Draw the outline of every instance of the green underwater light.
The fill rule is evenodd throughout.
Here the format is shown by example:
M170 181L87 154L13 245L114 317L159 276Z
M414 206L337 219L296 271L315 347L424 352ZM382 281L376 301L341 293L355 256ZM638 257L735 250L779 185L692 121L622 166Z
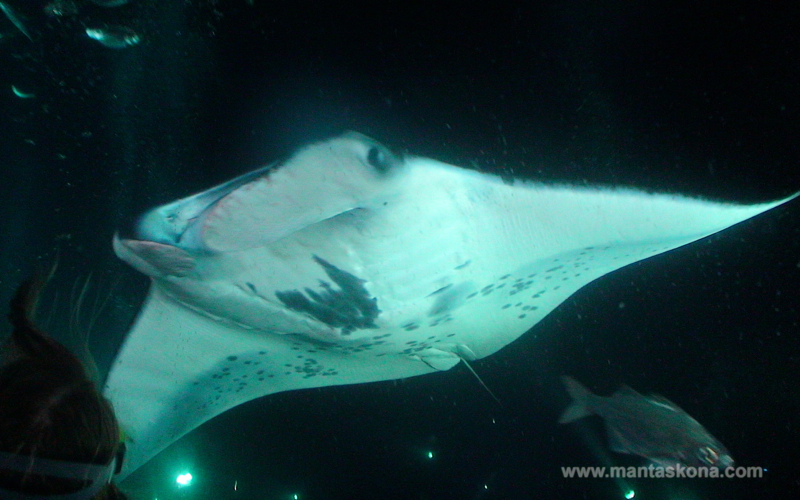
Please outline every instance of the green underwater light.
M188 486L191 482L193 478L191 474L187 472L188 473L181 474L177 476L176 480L177 484L181 487Z

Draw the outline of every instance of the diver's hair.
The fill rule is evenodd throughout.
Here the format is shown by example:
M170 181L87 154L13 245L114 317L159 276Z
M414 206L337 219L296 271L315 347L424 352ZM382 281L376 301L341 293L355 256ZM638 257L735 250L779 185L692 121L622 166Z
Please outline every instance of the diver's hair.
M115 457L120 441L120 429L111 405L89 378L80 360L65 347L37 328L33 319L38 298L47 279L25 281L18 289L10 304L9 319L13 327L9 345L5 346L6 364L0 368L0 451L41 458L106 465ZM32 495L65 494L81 489L84 484L76 481L8 471L0 471L0 487ZM111 483L95 496L95 500L112 500L126 497Z

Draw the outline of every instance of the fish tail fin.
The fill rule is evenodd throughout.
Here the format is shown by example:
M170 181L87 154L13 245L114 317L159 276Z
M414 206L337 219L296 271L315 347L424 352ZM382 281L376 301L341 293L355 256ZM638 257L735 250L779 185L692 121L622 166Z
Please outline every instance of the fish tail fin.
M573 399L572 403L564 412L559 419L559 423L563 424L572 422L590 415L594 412L588 406L589 399L592 394L588 389L579 382L573 378L568 376L563 376L562 380L568 392Z

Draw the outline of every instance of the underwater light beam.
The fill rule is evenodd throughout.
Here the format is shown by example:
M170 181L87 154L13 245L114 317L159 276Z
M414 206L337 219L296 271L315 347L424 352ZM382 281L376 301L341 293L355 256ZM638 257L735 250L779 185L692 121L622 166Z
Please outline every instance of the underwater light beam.
M177 476L176 481L177 483L180 487L187 486L192 482L193 476L189 473L185 473Z

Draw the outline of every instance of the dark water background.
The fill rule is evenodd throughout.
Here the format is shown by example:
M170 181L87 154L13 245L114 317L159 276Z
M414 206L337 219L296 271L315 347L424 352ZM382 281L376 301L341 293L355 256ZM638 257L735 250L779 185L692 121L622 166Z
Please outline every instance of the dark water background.
M143 209L195 192L271 161L306 142L352 128L397 149L480 170L549 181L629 186L743 202L774 199L800 190L800 10L797 2L676 1L434 2L385 1L359 6L338 2L199 1L137 0L114 10L79 2L76 16L49 18L42 11L46 1L8 0L24 19L33 42L0 17L0 299L5 303L21 278L59 258L60 264L43 311L48 327L66 339L75 286L92 273L88 304L109 298L94 326L90 343L103 373L145 294L147 281L116 260L109 244L114 231ZM557 376L570 373L604 395L622 383L667 396L688 411L729 447L739 465L767 467L765 479L632 482L639 498L797 498L800 413L800 292L800 210L797 201L691 246L626 268L587 286L513 345L473 366L504 404L500 408L462 365L444 373L407 380L276 394L231 410L180 441L123 484L136 499L391 499L621 498L620 486L608 480L564 480L560 466L601 465L577 427L559 427L555 422L567 401ZM141 34L141 44L112 51L85 36L84 29L108 24L125 25ZM194 486L178 490L173 477L186 469L195 474ZM13 95L11 84L37 97L24 100ZM590 421L584 428L595 435L601 428ZM617 463L638 463L615 455Z

